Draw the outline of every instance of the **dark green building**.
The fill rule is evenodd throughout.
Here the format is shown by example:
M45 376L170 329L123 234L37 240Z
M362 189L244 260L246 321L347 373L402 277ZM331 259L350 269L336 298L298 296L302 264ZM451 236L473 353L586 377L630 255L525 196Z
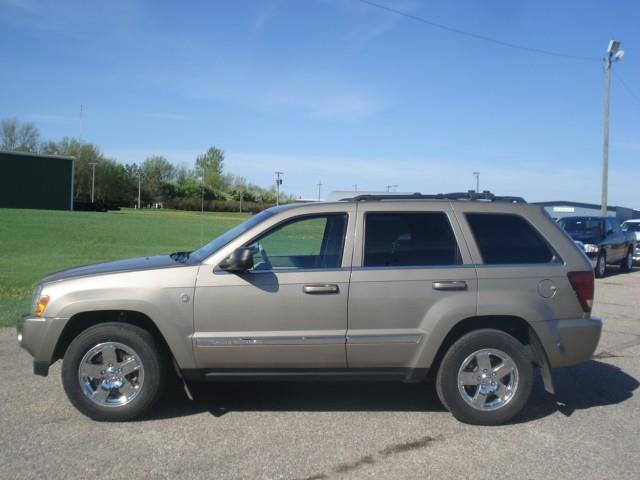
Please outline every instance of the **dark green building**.
M73 189L74 157L45 155L19 152L0 151L0 208L17 208L67 210L73 210Z

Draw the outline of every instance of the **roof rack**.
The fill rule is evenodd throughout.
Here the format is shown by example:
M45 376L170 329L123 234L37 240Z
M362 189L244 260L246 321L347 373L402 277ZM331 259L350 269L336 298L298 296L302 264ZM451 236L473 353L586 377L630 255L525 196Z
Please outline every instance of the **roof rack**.
M477 192L471 190L467 192L458 192L434 194L422 194L417 192L413 194L369 194L359 195L349 198L341 199L344 201L350 201L354 202L365 201L398 200L445 200L468 201L502 202L511 203L527 203L522 197L512 196L497 196L489 191Z

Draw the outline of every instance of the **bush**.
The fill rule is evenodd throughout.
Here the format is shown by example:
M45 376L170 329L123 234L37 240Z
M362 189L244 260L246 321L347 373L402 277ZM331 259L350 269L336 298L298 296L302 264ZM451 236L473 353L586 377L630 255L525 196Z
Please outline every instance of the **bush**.
M164 207L180 210L193 211L200 211L202 207L201 198L174 198L163 202ZM229 212L239 212L239 201L225 200L204 200L204 211ZM242 212L257 213L275 205L267 203L259 203L242 201Z

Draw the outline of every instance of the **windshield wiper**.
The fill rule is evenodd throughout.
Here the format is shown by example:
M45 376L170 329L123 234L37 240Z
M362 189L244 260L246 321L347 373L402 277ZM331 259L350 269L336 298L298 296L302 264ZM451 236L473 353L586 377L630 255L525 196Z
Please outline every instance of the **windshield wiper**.
M175 252L170 254L169 256L174 260L177 262L184 263L187 261L191 253L191 251L183 251L179 252Z

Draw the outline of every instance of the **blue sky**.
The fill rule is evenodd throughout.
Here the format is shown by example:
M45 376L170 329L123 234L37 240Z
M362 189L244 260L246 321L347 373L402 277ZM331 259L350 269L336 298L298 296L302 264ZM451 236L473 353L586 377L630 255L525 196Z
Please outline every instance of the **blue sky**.
M456 28L512 43L588 57L594 60L575 60L530 53L443 31L353 0L227 0L183 2L0 0L0 116L35 122L46 140L80 135L79 108L84 105L83 139L99 144L105 154L123 162L138 162L153 154L162 154L176 164L189 164L212 144L226 151L226 170L265 186L272 181L274 170L284 170L284 191L304 197L317 196L317 182L324 183L323 191L353 188L377 190L396 183L401 191L443 192L474 188L473 170L481 171L481 188L534 200L599 201L602 146L603 74L601 60L610 38L619 38L627 55L613 68L638 97L633 97L614 75L612 81L610 203L640 208L640 6L639 2L474 0L460 1L377 0L383 4Z

